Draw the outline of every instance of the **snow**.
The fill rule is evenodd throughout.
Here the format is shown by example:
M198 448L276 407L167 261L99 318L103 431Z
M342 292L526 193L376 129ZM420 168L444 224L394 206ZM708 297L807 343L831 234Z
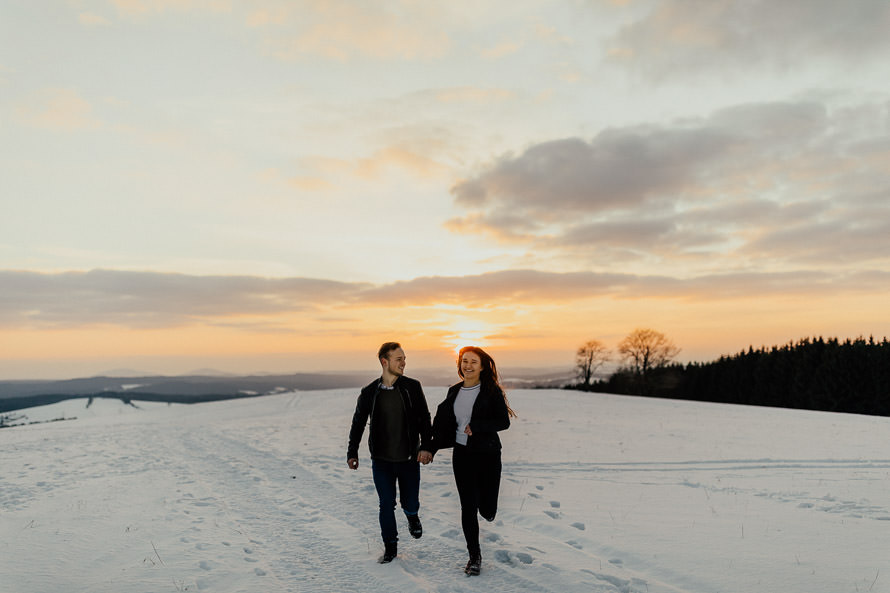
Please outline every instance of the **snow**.
M503 435L504 467L498 516L494 524L482 521L483 573L475 578L461 573L466 557L448 451L422 469L421 510L424 538L412 541L400 512L400 555L390 566L375 563L381 551L375 495L365 441L358 472L345 465L346 437L358 389L298 392L189 406L136 402L138 408L113 400L75 400L24 411L29 420L76 419L0 430L0 587L3 593L83 592L95 593L200 591L225 592L467 592L471 591L645 593L842 593L890 591L890 419L884 418L544 390L511 390L511 403L520 415ZM444 397L444 388L427 387L431 408Z

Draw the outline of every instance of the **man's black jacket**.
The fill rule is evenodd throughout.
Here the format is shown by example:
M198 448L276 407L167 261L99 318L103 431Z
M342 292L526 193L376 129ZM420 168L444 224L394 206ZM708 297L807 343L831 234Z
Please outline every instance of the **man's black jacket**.
M428 448L431 436L431 421L428 406L421 385L417 380L402 376L395 381L394 386L400 395L406 419L410 450L416 455L419 450ZM358 458L358 449L365 427L370 417L371 423L368 444L371 457L375 457L375 446L381 443L390 436L381 432L374 422L374 409L381 379L377 378L361 390L353 417L348 441L347 459Z

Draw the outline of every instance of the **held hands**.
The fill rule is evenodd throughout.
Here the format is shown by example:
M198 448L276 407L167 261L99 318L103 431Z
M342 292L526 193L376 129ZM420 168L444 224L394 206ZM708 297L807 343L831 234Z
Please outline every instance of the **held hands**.
M425 465L430 463L433 459L433 454L427 451L421 450L418 454L417 461Z
M463 432L469 436L472 436L473 433L472 432L470 425L468 424Z
M353 470L357 470L359 466L359 460L356 458L351 458L347 460L348 467Z

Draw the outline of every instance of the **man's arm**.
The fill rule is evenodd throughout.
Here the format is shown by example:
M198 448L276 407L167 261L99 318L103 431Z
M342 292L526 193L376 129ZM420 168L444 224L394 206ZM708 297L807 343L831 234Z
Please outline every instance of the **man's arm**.
M431 446L432 430L431 417L426 399L419 381L417 384L417 396L416 400L417 420L418 428L420 436L420 446L421 450L431 451Z
M370 407L368 404L368 397L364 391L359 395L353 416L349 436L347 452L347 463L349 468L354 470L358 468L359 464L358 459L358 450L365 427L367 423L370 411Z

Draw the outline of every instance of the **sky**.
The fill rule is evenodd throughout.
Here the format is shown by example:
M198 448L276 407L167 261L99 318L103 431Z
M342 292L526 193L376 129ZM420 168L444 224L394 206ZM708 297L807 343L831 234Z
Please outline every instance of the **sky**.
M120 370L173 374L208 368L237 373L377 369L376 350L382 341L402 341L411 366L451 365L457 346L480 344L503 366L572 366L578 345L595 338L612 348L638 326L664 332L681 350L678 361L697 361L814 336L890 336L890 51L890 4L882 0L691 1L681 0L307 2L296 0L78 0L35 2L0 0L0 378L64 378Z

